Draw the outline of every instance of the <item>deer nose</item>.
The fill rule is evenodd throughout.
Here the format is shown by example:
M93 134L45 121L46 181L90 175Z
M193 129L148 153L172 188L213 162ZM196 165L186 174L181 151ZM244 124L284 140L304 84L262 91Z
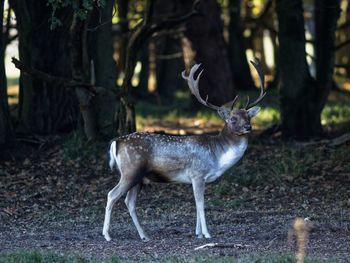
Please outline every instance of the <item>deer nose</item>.
M244 127L245 130L250 131L252 128L250 124L245 124Z

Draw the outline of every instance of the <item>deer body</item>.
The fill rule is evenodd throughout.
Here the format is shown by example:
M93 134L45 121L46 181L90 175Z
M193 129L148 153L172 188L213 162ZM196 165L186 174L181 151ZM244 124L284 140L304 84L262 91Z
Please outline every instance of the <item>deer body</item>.
M155 182L168 182L191 183L192 178L198 176L204 177L205 182L212 182L222 175L228 169L234 165L243 155L247 147L247 137L228 136L222 133L216 136L205 135L189 136L174 136L146 133L135 133L115 139L111 144L110 150L111 170L115 165L120 172L131 166L140 167L140 176L139 181L145 178Z
M146 181L163 182L175 182L192 184L195 199L197 214L196 230L195 232L198 237L210 238L206 223L204 211L204 195L205 183L213 182L241 159L247 147L248 141L247 136L251 130L250 119L258 113L260 108L254 107L265 95L262 83L260 97L252 103L248 103L244 109L229 109L223 106L219 107L206 102L199 96L198 83L202 70L195 79L194 74L200 66L194 64L188 77L183 73L183 77L187 80L190 90L203 105L215 109L225 122L223 130L216 136L205 135L183 136L175 136L145 133L134 133L117 138L112 141L109 152L111 169L116 168L120 174L120 181L108 194L103 233L107 241L111 240L109 233L111 213L114 203L126 193L125 203L142 240L149 240L138 221L135 208L138 191L140 191L142 182ZM263 77L258 64L253 63L259 74L260 79L263 84ZM237 97L231 103L233 107Z

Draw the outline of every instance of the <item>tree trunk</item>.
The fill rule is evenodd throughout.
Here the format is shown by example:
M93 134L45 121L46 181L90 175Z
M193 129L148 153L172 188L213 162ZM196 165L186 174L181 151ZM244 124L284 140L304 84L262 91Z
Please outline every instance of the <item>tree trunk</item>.
M326 0L320 1L316 1L316 25L317 29L316 33L317 75L315 82L310 76L306 62L304 22L303 16L302 1L277 0L277 11L279 23L280 63L280 75L282 127L283 137L287 139L295 138L303 140L320 135L322 132L321 117L321 112L326 102L332 83L332 78L334 63L334 51L335 29L340 10L339 5L339 1Z
M118 71L120 72L124 72L126 67L126 57L128 41L128 37L129 25L127 16L129 8L128 7L128 0L117 0L118 12L119 17L120 21L120 39L118 47L119 48Z
M98 9L94 9L91 16L89 28L93 28L88 32L89 44L89 50L90 60L94 61L95 84L96 86L106 88L95 96L93 102L96 113L97 123L96 123L99 133L110 136L114 133L113 129L115 125L113 126L116 107L116 98L112 92L107 90L116 90L116 65L113 59L112 32L111 23L103 24L106 21L111 21L113 11L114 1L107 1L105 7Z
M205 1L201 1L198 8L203 15L190 19L186 24L186 35L192 44L192 48L196 51L195 59L196 63L202 63L205 70L201 78L200 88L201 94L204 98L208 95L209 102L217 105L221 105L233 99L235 95L235 88L232 80L229 61L228 58L227 46L224 40L223 33L223 24L221 20L221 10L217 0L207 0ZM185 10L189 10L192 6L193 1L186 1L182 0L181 2L185 8Z
M182 56L174 58L166 58L168 54L170 57L174 54L179 54L182 50L180 44L180 40L169 36L164 36L157 40L156 45L156 62L157 84L157 90L159 95L166 101L170 101L174 98L175 92L179 87L183 86L185 82L182 80L181 73L184 69L184 64Z
M140 79L139 83L133 94L136 98L145 98L150 95L149 94L148 85L150 70L150 57L149 46L149 42L148 40L141 49L140 54L140 61L142 65L139 77Z
M69 60L68 44L65 37L68 35L72 12L69 8L59 11L55 14L63 22L63 26L51 30L48 22L52 11L45 1L30 0L26 1L15 0L11 0L11 5L16 15L19 40L19 57L22 63L29 67L38 69L57 76L70 77ZM20 123L24 126L24 130L41 133L51 133L56 131L69 129L76 123L78 110L74 91L65 89L61 84L53 83L48 83L25 74L21 74L20 79L19 112Z
M320 117L315 108L314 99L316 91L316 87L309 73L306 60L304 23L302 1L300 0L291 1L287 0L278 0L276 4L279 26L279 55L280 83L279 83L281 98L281 116L282 120L281 127L284 139L306 139L319 134L321 130Z
M77 13L74 13L72 23L70 29L70 40L69 38L70 46L71 64L71 68L73 80L79 82L84 83L88 82L90 68L87 51L87 32L86 30L88 22L89 14L85 21L80 19ZM84 130L88 140L95 140L97 136L96 118L94 110L92 104L92 97L90 93L85 89L81 87L75 87L75 89L84 123ZM77 6L81 6L81 1L77 0Z
M7 85L4 61L4 55L6 46L4 42L3 34L1 34L0 39L0 97L0 147L3 149L12 145L15 139L12 127L9 110L8 103L7 89ZM3 21L4 5L4 0L0 1L0 21Z
M315 13L316 35L315 47L316 51L316 80L318 85L317 94L317 110L320 115L326 103L330 91L333 84L333 75L335 56L334 48L335 44L335 34L337 23L340 13L340 0L319 0L315 2Z
M171 34L167 33L156 38L155 37L156 53L156 65L157 89L158 93L161 97L167 101L173 99L175 94L176 89L177 89L185 84L180 74L184 68L183 56L171 58L172 55L181 53L182 49L179 37L175 33ZM156 1L154 13L154 17L169 16L173 16L179 11L178 8L177 1L172 0L170 1Z
M243 32L241 17L241 0L229 0L229 12L230 16L229 29L229 37L228 50L232 75L235 85L239 89L247 90L248 89L254 89L255 87L254 83L251 76L249 67L246 55L246 49L244 45Z

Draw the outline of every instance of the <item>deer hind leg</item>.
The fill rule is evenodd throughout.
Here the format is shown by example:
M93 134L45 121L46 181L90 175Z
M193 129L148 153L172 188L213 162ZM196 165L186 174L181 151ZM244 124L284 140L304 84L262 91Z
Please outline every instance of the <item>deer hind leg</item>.
M209 238L211 237L209 233L207 228L204 210L204 197L205 183L202 178L196 178L192 180L192 184L194 193L195 200L197 213L197 220L196 233L198 237L201 237L203 234L205 238ZM198 231L198 233L200 228L200 233L197 234L197 230Z
M130 183L128 183L122 180L120 180L117 186L114 187L108 194L105 216L103 230L103 234L106 240L110 242L111 238L109 234L110 223L112 210L113 206L117 200L121 198L130 188L131 187Z
M149 239L145 233L138 220L136 212L136 204L137 196L140 191L141 187L141 184L138 184L129 190L125 199L125 203L128 209L133 222L137 230L140 237L143 241L148 241Z

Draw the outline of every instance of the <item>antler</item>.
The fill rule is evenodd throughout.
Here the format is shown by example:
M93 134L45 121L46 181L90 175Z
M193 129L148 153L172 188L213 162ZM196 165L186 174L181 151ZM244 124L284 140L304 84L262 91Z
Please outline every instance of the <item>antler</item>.
M206 106L215 110L218 110L223 108L224 107L219 107L212 104L208 102L208 95L206 96L206 100L203 100L199 93L199 86L198 88L200 78L202 73L203 73L204 69L201 70L198 75L196 80L194 77L195 72L196 72L201 65L202 64L197 64L193 65L188 76L185 75L185 71L182 72L182 76L187 82L191 92L197 99L200 103ZM227 103L227 104L231 105L231 110L238 98L238 96L236 96L231 102Z
M247 98L247 102L245 108L246 110L256 105L263 99L266 94L266 92L264 92L264 75L260 65L260 61L256 58L255 59L255 63L254 61L250 61L256 70L258 74L260 82L260 94L259 96L254 102L250 103L249 96Z
M188 76L185 75L185 71L182 72L182 77L187 81L189 88L191 92L197 99L200 103L206 106L215 110L217 110L221 108L208 102L208 96L207 94L206 100L203 100L200 95L199 92L199 88L198 86L201 75L203 73L204 69L201 70L198 75L196 80L194 77L195 72L197 71L201 64L197 64L193 65Z

